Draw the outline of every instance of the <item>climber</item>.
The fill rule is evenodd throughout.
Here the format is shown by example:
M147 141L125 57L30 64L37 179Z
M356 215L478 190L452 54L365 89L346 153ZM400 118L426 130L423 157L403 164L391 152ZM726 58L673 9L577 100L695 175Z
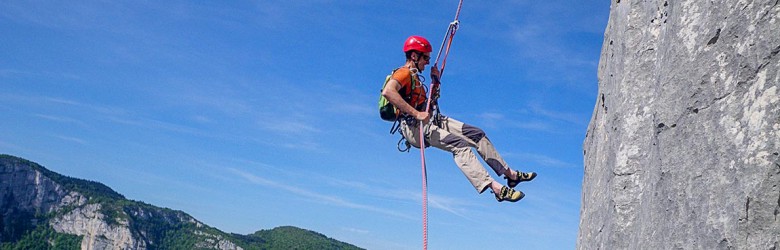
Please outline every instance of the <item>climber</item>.
M533 172L526 173L511 169L497 152L483 130L451 118L438 114L432 117L431 112L426 112L426 90L421 80L421 74L429 63L431 50L431 45L423 36L410 36L404 44L403 48L406 58L405 64L394 71L380 93L399 111L400 127L403 137L414 147L420 148L419 135L420 131L418 126L425 126L425 146L432 146L452 153L456 164L480 194L489 188L499 202L504 201L516 202L524 197L525 193L514 189L520 182L529 181L535 178L537 174ZM494 180L478 160L471 148L475 148L484 161L493 169L498 176L504 175L508 185L503 185ZM441 74L435 65L431 69L430 78L435 82L433 91L432 104L438 98L439 90L437 86ZM433 117L434 123L429 122Z

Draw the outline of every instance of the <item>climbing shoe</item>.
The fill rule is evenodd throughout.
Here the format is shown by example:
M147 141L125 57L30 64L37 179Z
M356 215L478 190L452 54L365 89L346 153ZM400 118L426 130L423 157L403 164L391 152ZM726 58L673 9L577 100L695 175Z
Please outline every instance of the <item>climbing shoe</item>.
M498 202L506 201L515 202L521 199L525 196L523 192L515 190L506 186L503 186L500 191L499 193L494 193L496 198Z
M535 172L530 172L526 173L519 171L515 170L517 176L517 180L512 180L510 179L506 176L503 177L508 180L507 181L507 185L511 188L515 187L521 182L530 181L534 179L537 175Z

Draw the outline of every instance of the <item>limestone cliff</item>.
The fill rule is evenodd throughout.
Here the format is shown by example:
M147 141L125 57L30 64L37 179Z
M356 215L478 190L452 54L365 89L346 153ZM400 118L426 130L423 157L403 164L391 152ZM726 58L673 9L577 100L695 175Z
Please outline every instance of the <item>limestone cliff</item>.
M37 164L18 158L0 154L0 242L17 242L32 231L50 229L60 234L81 236L80 249L163 249L173 246L192 245L200 249L219 249L232 250L242 249L224 238L223 233L205 226L183 212L160 208L138 202L126 200L123 196L100 183L66 177L50 171ZM44 239L32 239L32 241L44 241ZM20 246L27 249L32 246Z
M609 19L605 33L598 73L599 93L583 146L585 170L582 194L581 217L577 249L780 249L780 92L780 5L778 0L612 0Z
M0 154L0 249L78 249L87 250L197 249L239 250L244 249L326 249L361 250L356 246L336 240L315 232L290 226L283 226L268 230L261 230L249 235L229 234L203 224L184 212L158 207L141 202L129 200L109 187L97 182L67 177L51 171L35 163L13 156Z

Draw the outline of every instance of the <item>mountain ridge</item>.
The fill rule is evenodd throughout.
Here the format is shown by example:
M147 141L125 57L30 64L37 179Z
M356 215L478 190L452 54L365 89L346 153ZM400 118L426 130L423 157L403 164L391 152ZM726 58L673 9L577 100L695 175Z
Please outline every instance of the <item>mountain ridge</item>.
M0 249L194 249L219 249L228 250L251 249L362 249L353 245L336 240L316 232L291 226L283 226L268 230L259 230L252 234L246 235L227 233L204 224L183 211L159 207L139 201L129 200L106 185L98 182L70 177L54 172L32 161L7 154L0 154L0 240Z

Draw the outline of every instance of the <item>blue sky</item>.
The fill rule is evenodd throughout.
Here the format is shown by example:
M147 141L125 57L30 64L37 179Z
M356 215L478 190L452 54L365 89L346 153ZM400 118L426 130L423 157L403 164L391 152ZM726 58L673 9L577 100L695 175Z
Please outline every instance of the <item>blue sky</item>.
M417 249L422 245L420 152L401 153L396 150L397 135L388 135L390 124L378 119L377 101L384 76L403 63L402 43L411 34L427 36L437 48L457 8L457 1L383 1L273 0L269 1L0 1L0 152L29 159L65 175L102 182L131 199L184 211L223 231L246 234L287 224L305 228L369 249ZM483 128L511 167L539 173L538 179L518 187L528 195L519 203L497 203L490 193L478 195L454 163L450 154L436 149L426 150L429 180L429 248L434 249L574 249L578 227L583 168L581 147L597 94L597 63L609 10L608 1L465 1L443 81L441 104L444 114Z

